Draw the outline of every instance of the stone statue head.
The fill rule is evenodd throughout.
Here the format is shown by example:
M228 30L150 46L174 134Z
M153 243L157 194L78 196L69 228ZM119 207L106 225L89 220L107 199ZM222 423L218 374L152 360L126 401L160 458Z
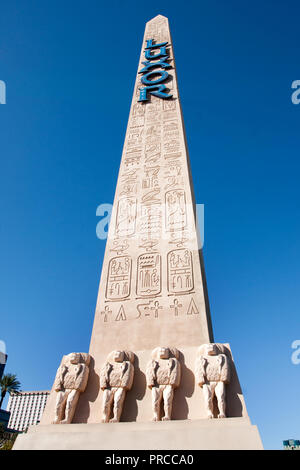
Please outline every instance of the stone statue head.
M179 357L179 352L176 348L162 347L156 347L152 352L152 359L167 359L171 357L175 357L177 360Z
M124 351L117 350L115 351L114 352L114 361L117 362L123 362L124 360Z
M65 364L77 364L82 363L88 366L90 362L90 355L86 353L75 353L73 352L69 354L64 356L63 355L62 363Z
M128 361L132 363L134 362L134 353L130 351L120 350L114 350L109 354L107 358L107 362L111 363L116 362L120 363L126 361Z
M211 356L215 356L219 354L227 354L227 350L225 346L223 344L217 343L206 343L208 344L203 344L199 347L198 351L198 355Z

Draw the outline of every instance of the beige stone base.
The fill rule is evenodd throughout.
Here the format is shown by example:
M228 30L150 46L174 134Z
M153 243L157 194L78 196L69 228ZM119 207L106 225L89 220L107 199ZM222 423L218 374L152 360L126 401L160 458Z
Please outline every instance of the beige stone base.
M227 419L178 420L166 422L128 422L101 424L42 425L29 427L28 434L19 435L14 446L14 450L111 450L240 450L263 450L262 444L257 427L251 424L249 418L225 418Z

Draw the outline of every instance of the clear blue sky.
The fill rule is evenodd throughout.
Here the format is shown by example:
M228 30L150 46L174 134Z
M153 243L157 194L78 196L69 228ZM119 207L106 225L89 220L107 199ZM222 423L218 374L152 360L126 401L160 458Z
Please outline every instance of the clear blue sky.
M300 337L299 250L300 246L299 181L300 106L291 103L291 82L300 78L299 37L299 2L218 0L200 1L81 1L68 0L20 1L11 0L0 7L0 78L7 84L7 105L0 105L0 205L1 209L0 338L6 342L9 357L6 371L18 374L23 390L49 389L62 355L70 351L88 351L105 242L96 238L96 208L100 203L112 203L145 22L158 14L166 15L170 21L197 203L205 203L205 261L215 340L231 344L251 421L258 425L265 448L281 448L282 439L300 439L300 408L299 401L300 367L291 363L291 343Z

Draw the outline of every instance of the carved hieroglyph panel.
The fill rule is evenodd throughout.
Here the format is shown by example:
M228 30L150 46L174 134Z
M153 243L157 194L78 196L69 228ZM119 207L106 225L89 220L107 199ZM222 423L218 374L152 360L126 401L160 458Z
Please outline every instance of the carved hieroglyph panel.
M179 293L190 292L194 287L193 270L192 257L192 253L187 249L176 249L168 253L168 291L171 293Z
M161 256L157 253L146 253L138 256L137 267L137 287L136 291L138 297L146 297L158 295L161 291Z
M112 300L118 300L127 298L130 294L132 263L130 257L126 256L119 256L111 259L109 263L107 280L106 293L106 298Z
M135 232L135 228L137 208L137 203L136 198L132 197L123 197L119 199L116 220L116 235L119 237L123 237L132 236Z
M171 231L182 230L186 225L187 220L186 219L186 205L185 192L180 189L170 190L170 191L166 192L165 198L166 202L165 206L166 210L166 230Z

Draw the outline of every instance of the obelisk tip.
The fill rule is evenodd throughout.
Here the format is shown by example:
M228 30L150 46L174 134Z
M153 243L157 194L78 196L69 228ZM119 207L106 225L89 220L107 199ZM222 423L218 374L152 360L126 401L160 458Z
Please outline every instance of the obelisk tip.
M168 18L160 14L154 17L146 23L148 24L154 22L158 20L163 19L167 21L168 21Z

